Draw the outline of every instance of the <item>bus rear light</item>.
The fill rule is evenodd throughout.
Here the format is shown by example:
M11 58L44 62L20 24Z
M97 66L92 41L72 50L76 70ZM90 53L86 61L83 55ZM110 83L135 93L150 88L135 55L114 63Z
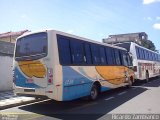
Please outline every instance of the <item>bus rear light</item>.
M51 84L52 84L53 80L52 82L52 79L48 79L48 83Z
M53 91L45 91L48 93L53 93Z
M56 87L59 87L60 85L61 84L57 84Z
M53 69L52 68L48 68L47 71L47 76L48 84L53 84Z

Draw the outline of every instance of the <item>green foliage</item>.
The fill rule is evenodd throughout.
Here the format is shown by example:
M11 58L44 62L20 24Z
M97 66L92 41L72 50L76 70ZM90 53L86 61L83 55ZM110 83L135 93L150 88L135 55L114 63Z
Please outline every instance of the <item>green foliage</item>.
M156 51L156 50L155 46L153 42L149 40L142 40L141 44L142 42L142 46L143 46L151 50Z

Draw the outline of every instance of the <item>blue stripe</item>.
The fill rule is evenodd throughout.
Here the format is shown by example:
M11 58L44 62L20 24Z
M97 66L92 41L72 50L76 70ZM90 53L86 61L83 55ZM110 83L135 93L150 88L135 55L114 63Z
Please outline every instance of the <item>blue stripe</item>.
M15 76L14 74L15 78L15 85L21 87L34 88L39 88L41 87L33 83L26 83L27 78L25 77L24 76L18 69L19 68L15 68Z
M70 67L66 66L64 66L62 67L63 71L63 101L66 101L76 99L81 97L86 96L90 94L90 92L92 85L93 81L87 78L76 71Z
M101 92L103 92L111 89L112 88L104 87L106 86L101 86Z

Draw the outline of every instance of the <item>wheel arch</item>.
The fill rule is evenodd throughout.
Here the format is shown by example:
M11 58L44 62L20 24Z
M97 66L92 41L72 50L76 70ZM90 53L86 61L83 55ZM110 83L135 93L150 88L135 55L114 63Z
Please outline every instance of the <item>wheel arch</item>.
M98 92L101 92L101 85L99 81L94 81L96 82L93 82L92 86L95 85L97 86L98 90Z
M130 79L132 82L133 84L135 80L133 76L131 74Z

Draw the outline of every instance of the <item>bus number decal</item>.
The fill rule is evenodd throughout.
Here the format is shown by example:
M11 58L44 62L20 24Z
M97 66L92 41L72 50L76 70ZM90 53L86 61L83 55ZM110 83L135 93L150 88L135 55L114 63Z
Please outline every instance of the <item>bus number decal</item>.
M66 80L65 83L65 85L72 85L73 84L73 80Z

